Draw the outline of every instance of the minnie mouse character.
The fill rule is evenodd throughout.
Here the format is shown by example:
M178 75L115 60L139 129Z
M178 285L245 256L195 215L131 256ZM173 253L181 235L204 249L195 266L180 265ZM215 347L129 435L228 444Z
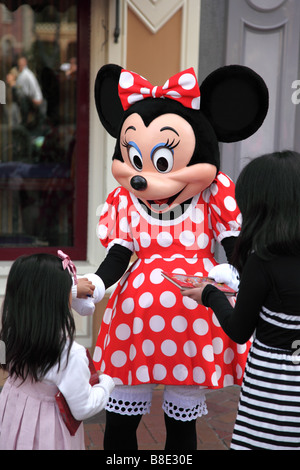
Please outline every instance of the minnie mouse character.
M219 170L220 162L218 142L235 142L249 137L261 126L268 109L268 91L262 78L249 68L237 65L220 68L208 76L199 88L193 68L186 70L169 79L163 87L154 87L145 79L116 65L106 65L99 70L95 85L95 101L100 119L106 130L117 139L113 157L112 172L120 186L109 194L99 221L98 234L102 244L108 249L106 257L92 278L102 296L107 288L118 281L105 311L94 354L95 367L113 377L116 385L107 407L104 449L137 449L136 430L143 414L149 412L153 388L157 384L165 384L163 407L167 432L166 449L196 449L196 418L207 412L204 392L205 388L218 388L241 383L249 345L237 345L224 334L212 311L181 295L180 291L162 276L162 271L207 276L217 264L214 258L215 240L223 244L229 261L233 246L240 229L240 213L235 200L234 185L231 179ZM133 252L138 257L127 270Z

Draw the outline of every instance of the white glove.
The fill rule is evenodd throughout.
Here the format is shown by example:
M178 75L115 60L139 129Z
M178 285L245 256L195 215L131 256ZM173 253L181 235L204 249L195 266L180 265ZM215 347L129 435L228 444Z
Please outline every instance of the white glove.
M232 265L225 263L224 264L220 264L211 269L208 275L211 278L220 283L224 283L236 291L238 291L240 281L238 272Z
M91 273L80 277L86 278L94 284L95 288L93 297L77 298L77 286L73 284L72 291L72 307L76 312L82 316L89 316L94 314L95 308L95 304L101 301L104 296L105 292L105 287L103 282L100 277L95 274Z
M79 315L84 316L92 316L95 310L95 305L91 297L83 298L77 298L77 297L72 299L72 309L74 309Z

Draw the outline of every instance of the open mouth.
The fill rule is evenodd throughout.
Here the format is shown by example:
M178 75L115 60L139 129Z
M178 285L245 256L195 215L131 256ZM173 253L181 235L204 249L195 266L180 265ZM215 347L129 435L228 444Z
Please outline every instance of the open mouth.
M155 206L158 208L162 206L163 206L164 209L171 206L172 204L181 193L184 189L184 188L174 195L168 198L159 199L155 200L147 200L147 204L151 207Z

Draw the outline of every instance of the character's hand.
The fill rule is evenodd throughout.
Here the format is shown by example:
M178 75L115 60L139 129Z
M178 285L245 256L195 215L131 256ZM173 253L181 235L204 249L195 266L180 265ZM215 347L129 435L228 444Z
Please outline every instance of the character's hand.
M76 298L78 297L72 299L72 307L79 315L84 316L92 316L95 310L95 305L93 301L92 297L80 298Z
M82 316L89 316L93 314L95 310L95 304L101 301L104 296L105 292L105 287L103 282L100 277L94 274L87 274L80 278L79 277L77 286L73 286L72 291L72 308L78 313ZM84 298L78 298L76 287L78 288L80 279L87 279L87 283L89 281L94 288L93 292L93 296L89 297L85 296ZM76 291L76 294L73 293ZM81 285L80 288L81 291Z
M217 265L213 268L209 272L208 276L216 281L216 282L228 284L227 285L232 288L236 291L238 291L240 279L239 280L239 275L237 271L232 265L225 263L223 264Z

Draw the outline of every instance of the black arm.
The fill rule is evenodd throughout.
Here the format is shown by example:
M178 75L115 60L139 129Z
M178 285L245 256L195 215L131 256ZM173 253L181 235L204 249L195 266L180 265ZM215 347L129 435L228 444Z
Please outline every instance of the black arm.
M227 237L222 240L221 243L225 251L228 262L231 264L231 259L234 249L237 238L238 237L231 236L233 237Z
M106 257L100 265L95 274L101 278L104 283L106 289L112 285L120 279L125 272L129 264L132 253L129 249L118 244L116 244L111 247Z

